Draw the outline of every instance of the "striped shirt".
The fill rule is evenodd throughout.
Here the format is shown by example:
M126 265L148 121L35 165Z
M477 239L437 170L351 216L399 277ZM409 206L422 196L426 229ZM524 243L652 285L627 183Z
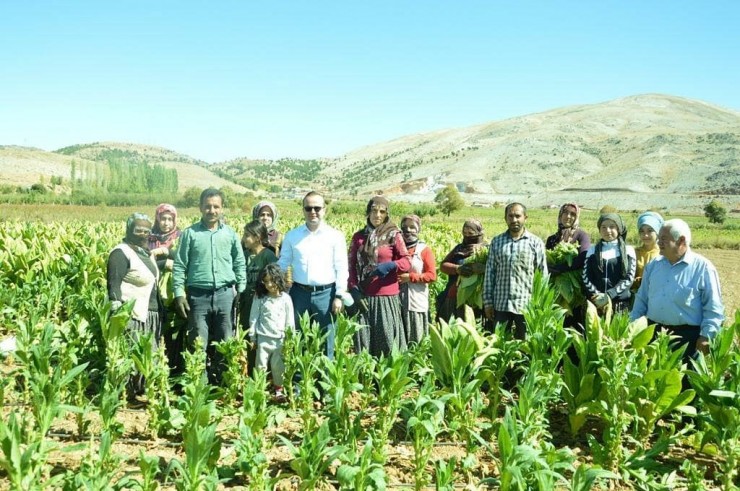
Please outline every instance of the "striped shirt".
M483 299L484 307L492 307L497 311L502 311L520 314L524 311L531 297L535 271L538 269L547 275L547 269L544 243L540 238L525 230L522 236L518 239L513 239L508 231L494 237L489 247L489 251L484 278L483 293Z

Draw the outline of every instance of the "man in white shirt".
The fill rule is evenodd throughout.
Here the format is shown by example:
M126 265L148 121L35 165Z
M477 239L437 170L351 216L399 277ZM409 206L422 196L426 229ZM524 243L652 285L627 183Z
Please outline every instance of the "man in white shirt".
M304 197L303 204L305 223L291 230L285 235L280 251L278 264L285 273L291 267L292 277L292 285L289 292L293 302L296 319L296 326L300 329L300 318L306 311L316 321L327 334L326 355L333 359L334 349L335 328L333 316L341 310L343 304L342 298L347 295L348 263L347 247L344 234L323 222L326 211L325 201L321 195L312 191Z

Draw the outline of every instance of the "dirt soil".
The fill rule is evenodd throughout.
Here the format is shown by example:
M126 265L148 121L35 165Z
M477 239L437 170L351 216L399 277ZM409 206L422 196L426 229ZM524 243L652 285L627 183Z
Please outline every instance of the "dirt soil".
M735 314L740 307L740 251L736 250L712 249L696 249L695 252L704 256L710 260L718 270L725 311L726 322L729 323L733 322Z

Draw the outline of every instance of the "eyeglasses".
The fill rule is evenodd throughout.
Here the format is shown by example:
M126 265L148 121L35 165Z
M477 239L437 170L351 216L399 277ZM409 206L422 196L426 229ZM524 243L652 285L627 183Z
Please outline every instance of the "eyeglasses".
M303 207L305 212L312 212L312 211L316 213L320 212L323 208L322 206L305 206Z

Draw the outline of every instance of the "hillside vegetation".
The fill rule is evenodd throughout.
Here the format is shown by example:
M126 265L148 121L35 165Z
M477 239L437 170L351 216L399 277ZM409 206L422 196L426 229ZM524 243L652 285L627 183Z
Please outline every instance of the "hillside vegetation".
M665 95L649 94L623 98L599 104L573 106L474 126L404 136L393 140L366 146L336 158L316 159L285 158L276 160L242 158L210 164L164 148L128 143L108 142L69 146L54 152L15 146L0 147L0 185L28 186L55 178L55 182L72 180L72 163L99 181L109 171L111 159L135 167L143 164L177 172L177 193L192 187L231 187L235 192L294 196L313 188L344 198L363 197L379 191L407 201L431 202L436 191L450 183L456 186L468 203L489 203L521 200L531 205L552 205L570 199L595 209L607 203L622 208L662 208L698 211L714 196L731 209L737 208L740 194L740 113L700 101Z

